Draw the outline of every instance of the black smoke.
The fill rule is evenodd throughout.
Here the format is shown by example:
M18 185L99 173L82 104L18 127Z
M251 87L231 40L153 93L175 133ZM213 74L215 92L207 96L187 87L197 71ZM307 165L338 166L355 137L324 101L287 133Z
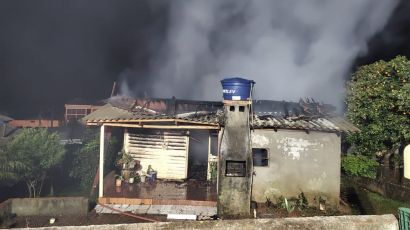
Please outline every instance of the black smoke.
M118 1L98 0L90 1L76 0L72 1L50 0L22 1L18 0L0 1L0 112L7 112L13 117L36 117L40 115L47 117L62 113L64 104L75 98L81 98L92 101L109 97L113 83L125 69L132 69L142 74L138 78L142 89L146 87L147 82L144 76L151 52L155 52L155 47L151 47L151 40L162 36L166 15L165 5L157 1Z
M82 98L92 101L110 97L112 83L120 78L127 81L137 96L146 95L152 96L152 86L156 78L151 75L153 59L158 57L169 30L170 6L168 1L152 0L124 0L120 1L96 0L73 0L69 1L49 0L24 1L19 0L2 0L0 4L0 111L16 118L34 118L39 116L48 117L61 115L64 104L75 98ZM402 0L388 22L387 26L370 41L367 52L357 59L356 65L366 64L381 59L389 59L400 54L410 57L410 15L410 1Z
M388 23L383 30L371 39L368 45L368 49L366 54L362 56L357 59L355 67L362 65L369 64L379 60L383 60L387 61L392 59L398 55L403 55L410 59L410 1L406 0L402 0L396 8L391 17Z

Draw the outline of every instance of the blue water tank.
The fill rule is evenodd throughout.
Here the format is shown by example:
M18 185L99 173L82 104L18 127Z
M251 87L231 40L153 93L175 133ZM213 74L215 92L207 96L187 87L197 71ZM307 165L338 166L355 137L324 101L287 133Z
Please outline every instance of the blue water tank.
M241 78L230 78L226 79L220 80L223 88L223 96L224 100L246 100L250 99L251 93L252 88L255 83L253 80L249 80Z

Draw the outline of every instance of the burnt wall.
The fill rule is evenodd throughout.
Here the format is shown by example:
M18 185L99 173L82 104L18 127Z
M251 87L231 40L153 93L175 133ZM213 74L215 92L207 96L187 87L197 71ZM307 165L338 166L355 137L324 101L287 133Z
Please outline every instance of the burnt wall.
M311 204L320 198L326 200L326 203L334 207L338 207L340 190L341 137L333 133L296 131L290 130L279 130L276 132L272 130L254 130L252 133L252 144L253 148L266 148L268 151L268 166L254 166L255 174L253 178L253 191L252 189L253 200L260 202L265 202L267 198L274 202L279 196L288 197L297 197L302 191Z

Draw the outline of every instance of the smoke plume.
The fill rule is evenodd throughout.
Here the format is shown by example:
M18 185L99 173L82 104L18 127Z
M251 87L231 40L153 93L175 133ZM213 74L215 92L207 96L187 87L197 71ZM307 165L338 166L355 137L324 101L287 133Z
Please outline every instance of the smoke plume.
M344 95L344 83L356 58L366 53L368 40L383 28L397 4L399 0L349 0L341 1L337 0L285 1L275 0L241 1L237 0L177 1L170 2L168 23L164 40L157 47L156 53L150 64L150 74L153 90L149 96L221 100L220 79L228 77L241 77L255 80L255 99L297 100L301 97L312 97L328 103L339 105Z
M410 0L396 0L270 0L199 0L183 1L143 0L135 1L89 0L85 1L41 0L34 1L12 0L1 0L0 8L0 112L7 112L14 118L59 117L64 111L63 105L75 98L84 98L92 103L110 96L114 81L121 82L123 94L139 97L172 97L203 100L221 100L220 79L235 76L256 80L255 92L257 99L288 100L297 100L301 97L311 97L337 105L344 97L344 83L355 65L367 64L380 59L388 60L399 54L410 57L410 15Z

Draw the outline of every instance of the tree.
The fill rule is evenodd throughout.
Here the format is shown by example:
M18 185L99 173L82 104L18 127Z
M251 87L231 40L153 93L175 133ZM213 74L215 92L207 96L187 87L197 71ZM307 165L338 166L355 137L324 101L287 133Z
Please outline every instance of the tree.
M24 165L23 163L17 160L11 159L10 160L7 154L5 146L0 146L0 181L7 185L11 185L17 182L18 180L18 175L15 173L19 170L23 170L24 169Z
M25 129L14 137L5 147L0 164L0 179L6 180L23 181L26 183L30 197L36 197L40 196L44 180L45 180L48 172L60 163L65 153L65 149L63 145L60 144L60 139L58 133L51 133L47 130L42 128L31 128L29 129Z
M394 153L401 149L410 142L410 61L401 55L388 62L380 61L360 67L353 75L351 80L348 84L347 103L347 117L358 127L362 131L348 136L348 141L355 146L354 154L366 156L370 158L381 157Z

